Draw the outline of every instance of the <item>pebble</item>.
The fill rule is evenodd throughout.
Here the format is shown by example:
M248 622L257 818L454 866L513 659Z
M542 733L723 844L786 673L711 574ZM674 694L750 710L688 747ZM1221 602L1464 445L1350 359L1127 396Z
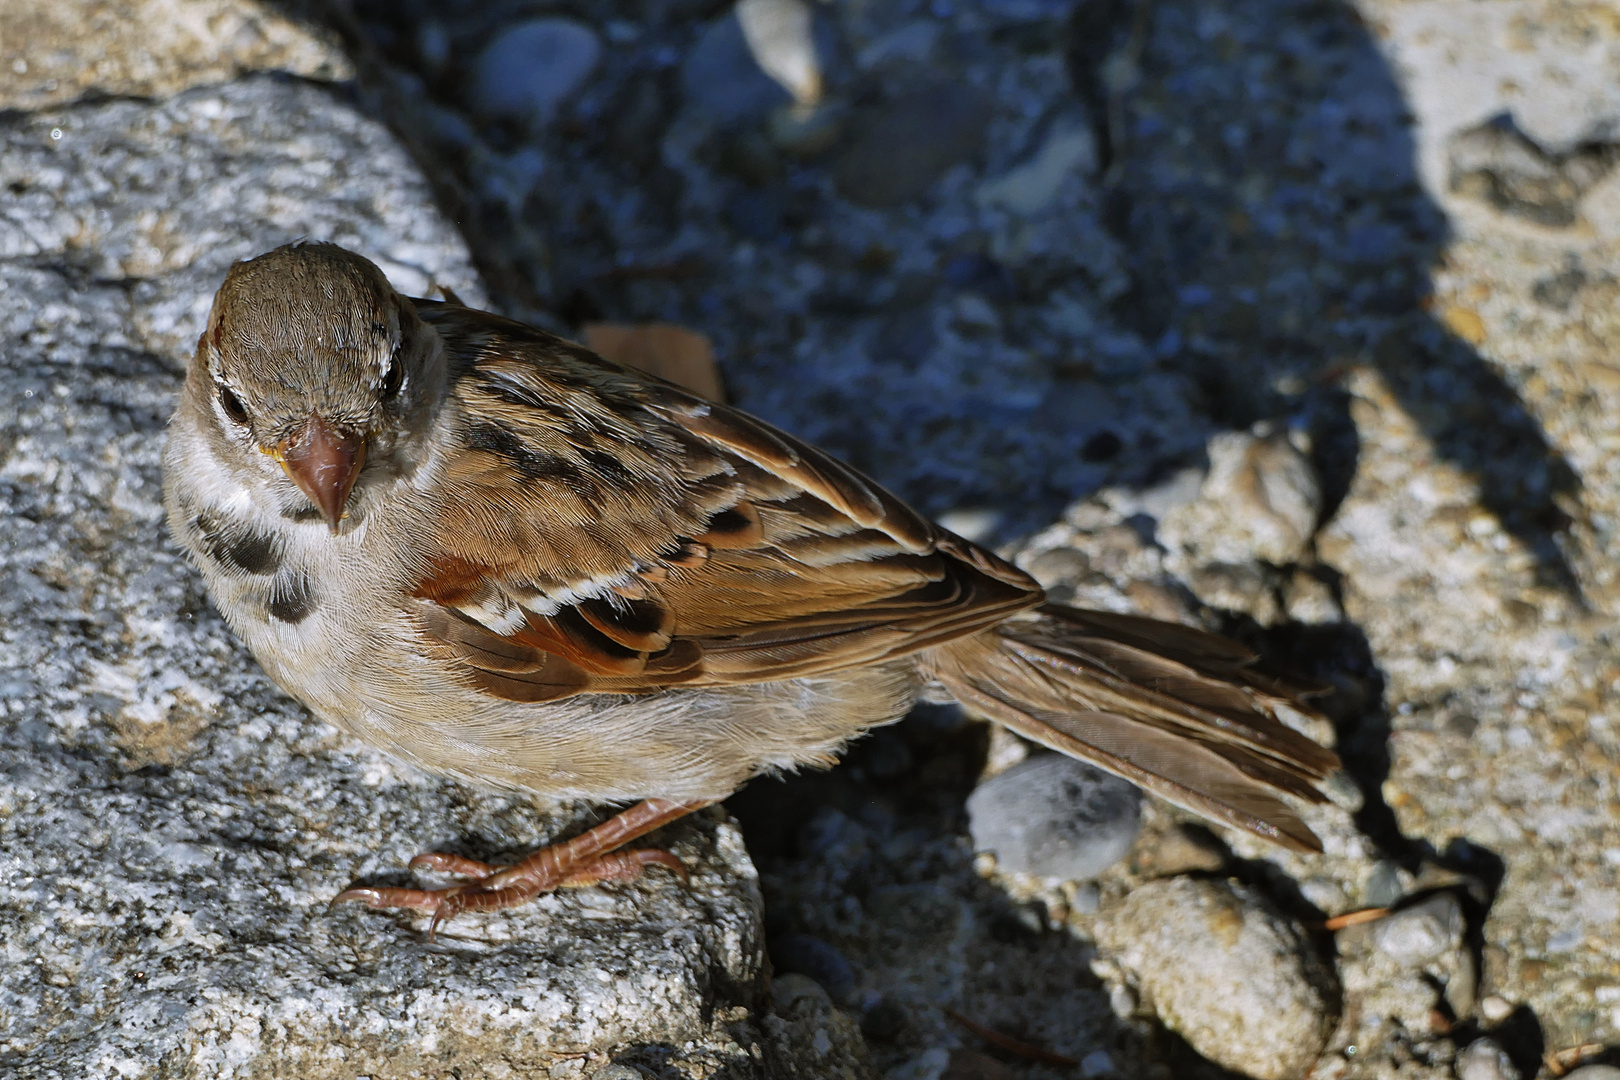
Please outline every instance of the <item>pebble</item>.
M979 205L998 207L1018 215L1031 216L1048 206L1056 197L1065 180L1078 173L1090 173L1097 168L1097 150L1090 124L1077 115L1065 114L1053 121L1043 142L1029 158L1000 176L981 183L975 197Z
M1209 472L1196 499L1163 519L1159 538L1168 545L1179 545L1196 552L1200 561L1242 564L1260 560L1280 567L1300 561L1315 530L1322 505L1321 483L1304 448L1286 431L1258 429L1252 432L1230 432L1217 435L1208 441Z
M793 96L798 105L812 107L820 100L822 92L822 75L814 38L813 13L810 5L800 0L739 0L734 10L747 47L760 68Z
M759 66L750 50L736 12L732 11L709 26L689 52L681 68L681 85L687 105L718 124L731 124L750 118L763 118L774 108L791 101L790 95Z
M1363 903L1369 907L1390 907L1400 900L1406 889L1406 883L1411 877L1394 861L1385 859L1376 863L1368 875L1363 888Z
M957 83L945 83L906 93L861 112L852 119L850 141L833 162L832 173L839 192L855 203L875 207L897 206L919 197L953 166L973 156L982 145L991 114L990 103L977 88Z
M1334 973L1314 955L1302 928L1278 911L1257 892L1235 883L1177 877L1139 885L1098 927L1098 941L1134 978L1162 1022L1206 1059L1259 1080L1283 1080L1305 1074L1320 1054L1336 1022L1330 1005L1338 995Z
M1043 754L1027 760L983 782L966 801L975 849L995 853L1000 870L1054 879L1079 880L1093 878L1128 854L1140 828L1140 791L1133 785L1092 766L1061 755Z
M1443 892L1395 913L1375 924L1374 939L1379 949L1392 959L1406 966L1414 966L1460 948L1466 923L1460 904L1454 894Z
M836 947L811 935L794 933L771 938L769 950L776 971L796 973L815 981L834 1001L845 1001L855 988L856 976L853 968Z
M1458 1055L1455 1065L1455 1070L1458 1080L1521 1080L1521 1075L1507 1054L1497 1042L1489 1038L1480 1038L1471 1043Z
M550 120L560 106L578 92L597 65L602 51L596 34L586 26L569 19L547 18L521 23L499 34L483 51L476 62L470 102L477 111L486 116L521 121L536 127Z
M1488 1023L1497 1024L1507 1019L1514 1012L1514 1004L1495 994L1487 996L1480 1001L1480 1011L1482 1016Z

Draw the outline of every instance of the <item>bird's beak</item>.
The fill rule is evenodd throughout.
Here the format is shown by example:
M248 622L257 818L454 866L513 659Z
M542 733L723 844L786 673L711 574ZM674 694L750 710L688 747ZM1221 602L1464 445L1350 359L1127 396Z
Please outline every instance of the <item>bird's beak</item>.
M313 416L296 436L279 444L270 451L287 474L321 511L333 535L337 534L351 490L364 463L366 441L362 437L335 429L318 416Z

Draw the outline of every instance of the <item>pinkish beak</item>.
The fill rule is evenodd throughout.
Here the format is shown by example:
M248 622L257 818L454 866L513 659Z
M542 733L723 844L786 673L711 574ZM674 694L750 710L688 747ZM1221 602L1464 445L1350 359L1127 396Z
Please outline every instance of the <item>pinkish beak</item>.
M320 510L333 534L337 534L351 490L364 463L365 441L361 437L334 429L318 416L314 416L295 437L278 445L273 453L288 475Z

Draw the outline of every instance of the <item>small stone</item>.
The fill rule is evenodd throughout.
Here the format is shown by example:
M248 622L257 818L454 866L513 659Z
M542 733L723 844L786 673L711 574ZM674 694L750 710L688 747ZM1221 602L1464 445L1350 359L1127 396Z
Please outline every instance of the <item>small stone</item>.
M1512 1015L1514 1008L1513 1004L1507 1000L1497 995L1488 995L1480 1001L1480 1012L1482 1016L1488 1023L1495 1024L1500 1023Z
M1233 883L1185 878L1151 882L1134 889L1098 927L1098 941L1131 973L1163 1024L1183 1037L1195 1051L1220 1065L1260 1080L1278 1080L1303 1075L1318 1058L1336 1022L1329 1003L1339 996L1332 970L1316 957L1302 928L1272 907L1258 892Z
M829 106L807 109L799 105L779 106L771 112L767 125L767 130L771 140L781 150L801 158L812 158L832 148L844 132L844 115L842 110Z
M790 93L800 106L814 106L821 98L822 76L813 34L813 13L810 5L800 0L738 0L735 13L750 53L763 71Z
M1015 214L1029 216L1038 213L1056 198L1065 180L1074 175L1095 171L1097 164L1097 152L1090 124L1079 116L1065 114L1052 123L1044 141L1027 159L1000 176L981 183L975 197L979 205L999 207Z
M1090 561L1084 552L1071 548L1057 548L1042 553L1031 560L1026 569L1044 589L1060 584L1071 584L1090 572Z
M1211 467L1195 500L1172 511L1160 522L1159 539L1168 547L1182 547L1198 563L1248 564L1258 560L1280 567L1299 561L1315 530L1322 505L1321 484L1307 454L1286 431L1225 432L1210 439L1207 448Z
M1105 1051L1099 1050L1086 1054L1080 1061L1080 1075L1087 1080L1092 1078L1110 1075L1116 1070L1112 1057Z
M776 107L790 101L792 97L760 68L750 51L736 12L732 10L709 26L688 54L681 68L681 85L687 104L713 121L726 124L752 117L763 117Z
M1217 837L1203 826L1179 824L1162 833L1152 844L1144 843L1135 860L1135 867L1143 876L1170 877L1188 873L1220 871L1227 863L1231 853Z
M1457 897L1445 891L1395 913L1375 925L1374 937L1378 948L1387 956L1406 966L1414 966L1460 948L1466 922Z
M836 947L818 938L805 934L785 934L771 940L769 950L775 969L781 972L796 973L816 982L832 1000L845 1001L855 987L856 977L853 968Z
M1376 863L1369 874L1363 887L1363 903L1369 907L1391 907L1403 897L1412 876L1393 861L1385 859Z
M1282 601L1284 610L1291 621L1307 625L1324 625L1343 622L1345 615L1329 584L1304 569L1296 569L1282 585Z
M1481 1038L1468 1045L1458 1056L1455 1066L1455 1070L1458 1080L1520 1080L1521 1074L1501 1046L1490 1038Z
M975 849L993 851L1001 871L1065 880L1092 879L1128 853L1140 827L1140 792L1136 787L1097 768L1062 755L1044 754L1026 761L981 784L966 801Z
M473 108L484 116L524 122L536 127L550 120L559 107L579 91L600 60L601 47L594 32L576 21L559 18L547 18L521 23L502 32L484 49L476 62L470 98Z
M823 987L804 975L785 974L774 979L772 989L772 1010L781 1022L783 1049L792 1062L815 1063L815 1068L794 1075L861 1077L872 1075L867 1047L860 1027L853 1016L836 1007Z
M875 207L897 206L920 196L951 167L973 156L980 149L991 115L991 104L977 89L962 83L946 83L906 93L852 118L852 139L833 164L833 177L840 192L853 202Z
M616 1063L610 1063L588 1074L590 1080L645 1080L644 1074L629 1066Z

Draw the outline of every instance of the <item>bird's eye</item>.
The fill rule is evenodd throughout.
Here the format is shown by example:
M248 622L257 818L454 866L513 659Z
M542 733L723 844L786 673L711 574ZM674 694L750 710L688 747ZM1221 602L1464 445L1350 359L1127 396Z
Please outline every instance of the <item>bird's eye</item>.
M219 397L221 405L227 416L236 423L245 424L248 419L247 410L235 393L227 386L219 385Z
M404 378L403 367L395 358L389 364L384 374L380 388L380 395L383 400L391 400L398 395L402 387Z

